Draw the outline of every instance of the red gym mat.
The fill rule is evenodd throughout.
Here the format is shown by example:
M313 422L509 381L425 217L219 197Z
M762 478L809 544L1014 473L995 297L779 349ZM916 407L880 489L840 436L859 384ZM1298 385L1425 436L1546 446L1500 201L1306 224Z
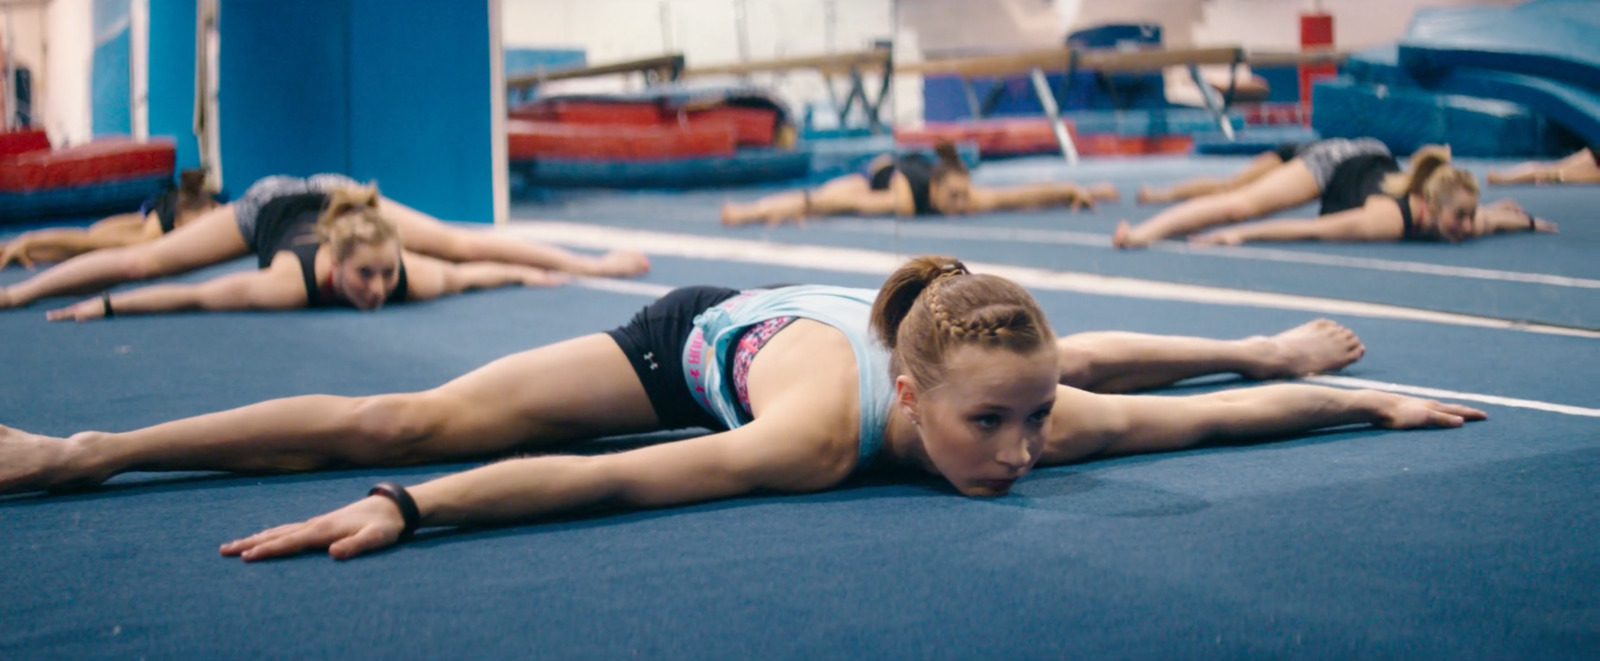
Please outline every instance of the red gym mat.
M97 140L87 144L58 150L38 149L0 157L0 192L19 193L83 186L99 183L157 176L171 176L175 166L175 144L168 140L153 140L145 142L114 138Z

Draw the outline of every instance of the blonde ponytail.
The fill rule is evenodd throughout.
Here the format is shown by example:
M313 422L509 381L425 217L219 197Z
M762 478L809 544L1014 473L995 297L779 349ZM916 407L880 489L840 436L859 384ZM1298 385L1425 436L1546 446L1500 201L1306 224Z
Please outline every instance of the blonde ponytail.
M1450 164L1451 155L1447 147L1429 145L1418 150L1411 158L1409 172L1389 174L1384 180L1382 189L1385 194L1396 197L1416 195L1422 197L1424 203L1429 209L1437 211L1446 196L1459 191L1464 191L1476 195L1479 191L1475 177L1468 171L1456 168Z
M318 242L329 246L337 260L344 260L357 245L380 245L389 241L399 241L399 234L397 226L378 212L379 192L375 186L353 186L334 189L328 193L328 201L314 228Z

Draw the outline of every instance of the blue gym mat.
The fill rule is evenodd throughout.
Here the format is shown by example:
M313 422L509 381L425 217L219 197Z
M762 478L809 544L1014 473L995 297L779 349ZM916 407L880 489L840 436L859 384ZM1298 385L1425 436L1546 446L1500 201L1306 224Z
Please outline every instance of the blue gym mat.
M1243 167L1242 158L1203 157L1088 160L1074 169L1058 159L1040 158L986 164L976 171L976 181L994 186L1041 180L1111 181L1119 186L1125 199L1092 212L1013 212L958 219L820 219L801 227L726 229L719 225L718 208L725 199L752 199L773 190L767 188L665 195L574 196L515 208L513 217L524 220L567 220L676 233L868 249L904 253L953 252L974 260L1173 282L1391 304L1433 310L1600 330L1600 282L1600 261L1593 258L1600 230L1592 211L1600 190L1590 186L1486 188L1484 201L1513 197L1533 214L1561 223L1561 234L1496 236L1460 245L1425 243L1347 244L1260 244L1244 249L1190 249L1178 242L1147 251L1121 252L1110 249L1109 238L1119 219L1144 220L1162 207L1134 205L1132 198L1140 183L1164 184L1199 175L1225 176ZM1380 259L1389 269L1359 268L1333 261ZM1314 204L1278 214L1282 217L1312 217L1317 212ZM1462 164L1481 176L1491 162L1463 160ZM1474 276L1473 269L1497 271L1490 280ZM1540 280L1580 279L1576 284L1558 285ZM1534 282L1503 279L1533 276ZM1272 259L1258 258L1268 250Z
M999 500L960 499L935 481L868 476L837 490L813 495L755 497L668 510L573 518L528 527L428 533L399 549L343 564L315 555L251 566L215 556L219 542L349 503L379 479L415 483L476 464L327 472L280 477L131 474L83 495L0 497L0 656L7 658L421 658L490 657L686 659L1212 657L1585 658L1597 646L1594 475L1600 467L1600 430L1594 419L1485 404L1493 418L1464 429L1405 433L1350 429L1268 444L1205 448L1041 470ZM123 429L271 397L309 392L360 394L429 387L501 355L622 322L648 297L571 287L553 290L496 290L367 314L347 311L186 315L48 325L42 307L0 314L5 364L22 378L0 382L0 422L32 430ZM1410 322L1346 319L1370 347L1348 376L1594 407L1600 403L1589 375L1600 368L1591 340ZM1308 319L1300 312L1040 292L1041 303L1061 333L1108 328L1227 337L1274 331ZM877 276L660 257L645 284L812 282L874 286ZM654 436L594 444L594 452L662 438ZM245 266L233 264L190 276L205 277Z

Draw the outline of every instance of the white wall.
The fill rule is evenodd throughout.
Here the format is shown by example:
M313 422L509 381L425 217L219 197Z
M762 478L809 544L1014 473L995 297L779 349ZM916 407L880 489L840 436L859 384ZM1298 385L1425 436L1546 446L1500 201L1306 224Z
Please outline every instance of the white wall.
M1210 0L1203 8L1204 18L1193 26L1191 38L1196 45L1243 44L1254 48L1288 50L1298 49L1299 15L1312 4L1299 0ZM1322 11L1333 16L1336 49L1358 50L1394 43L1401 37L1417 9L1430 7L1509 6L1520 4L1521 0L1321 0Z
M502 0L502 33L504 48L583 48L591 65L682 52L689 67L863 50L874 40L891 38L894 30L893 0ZM771 86L798 114L806 105L827 99L821 78L812 71L799 71L751 77L753 83ZM546 92L605 92L639 87L636 77L626 85L620 77L562 82L548 86Z
M45 70L42 75L35 74L35 115L49 134L53 145L57 147L88 142L92 136L90 79L93 45L91 0L51 0L46 10L45 43Z

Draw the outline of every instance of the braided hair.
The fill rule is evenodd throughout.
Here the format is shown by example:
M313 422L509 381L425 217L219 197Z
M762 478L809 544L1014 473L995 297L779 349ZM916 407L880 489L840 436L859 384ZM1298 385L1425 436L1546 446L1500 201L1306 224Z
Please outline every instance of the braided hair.
M949 256L924 256L913 259L892 274L881 289L872 309L871 326L890 350L892 375L908 374L922 388L931 388L946 382L945 363L951 349L973 344L1029 354L1053 343L1055 337L1035 299L1017 283L995 275L971 273L961 261Z

